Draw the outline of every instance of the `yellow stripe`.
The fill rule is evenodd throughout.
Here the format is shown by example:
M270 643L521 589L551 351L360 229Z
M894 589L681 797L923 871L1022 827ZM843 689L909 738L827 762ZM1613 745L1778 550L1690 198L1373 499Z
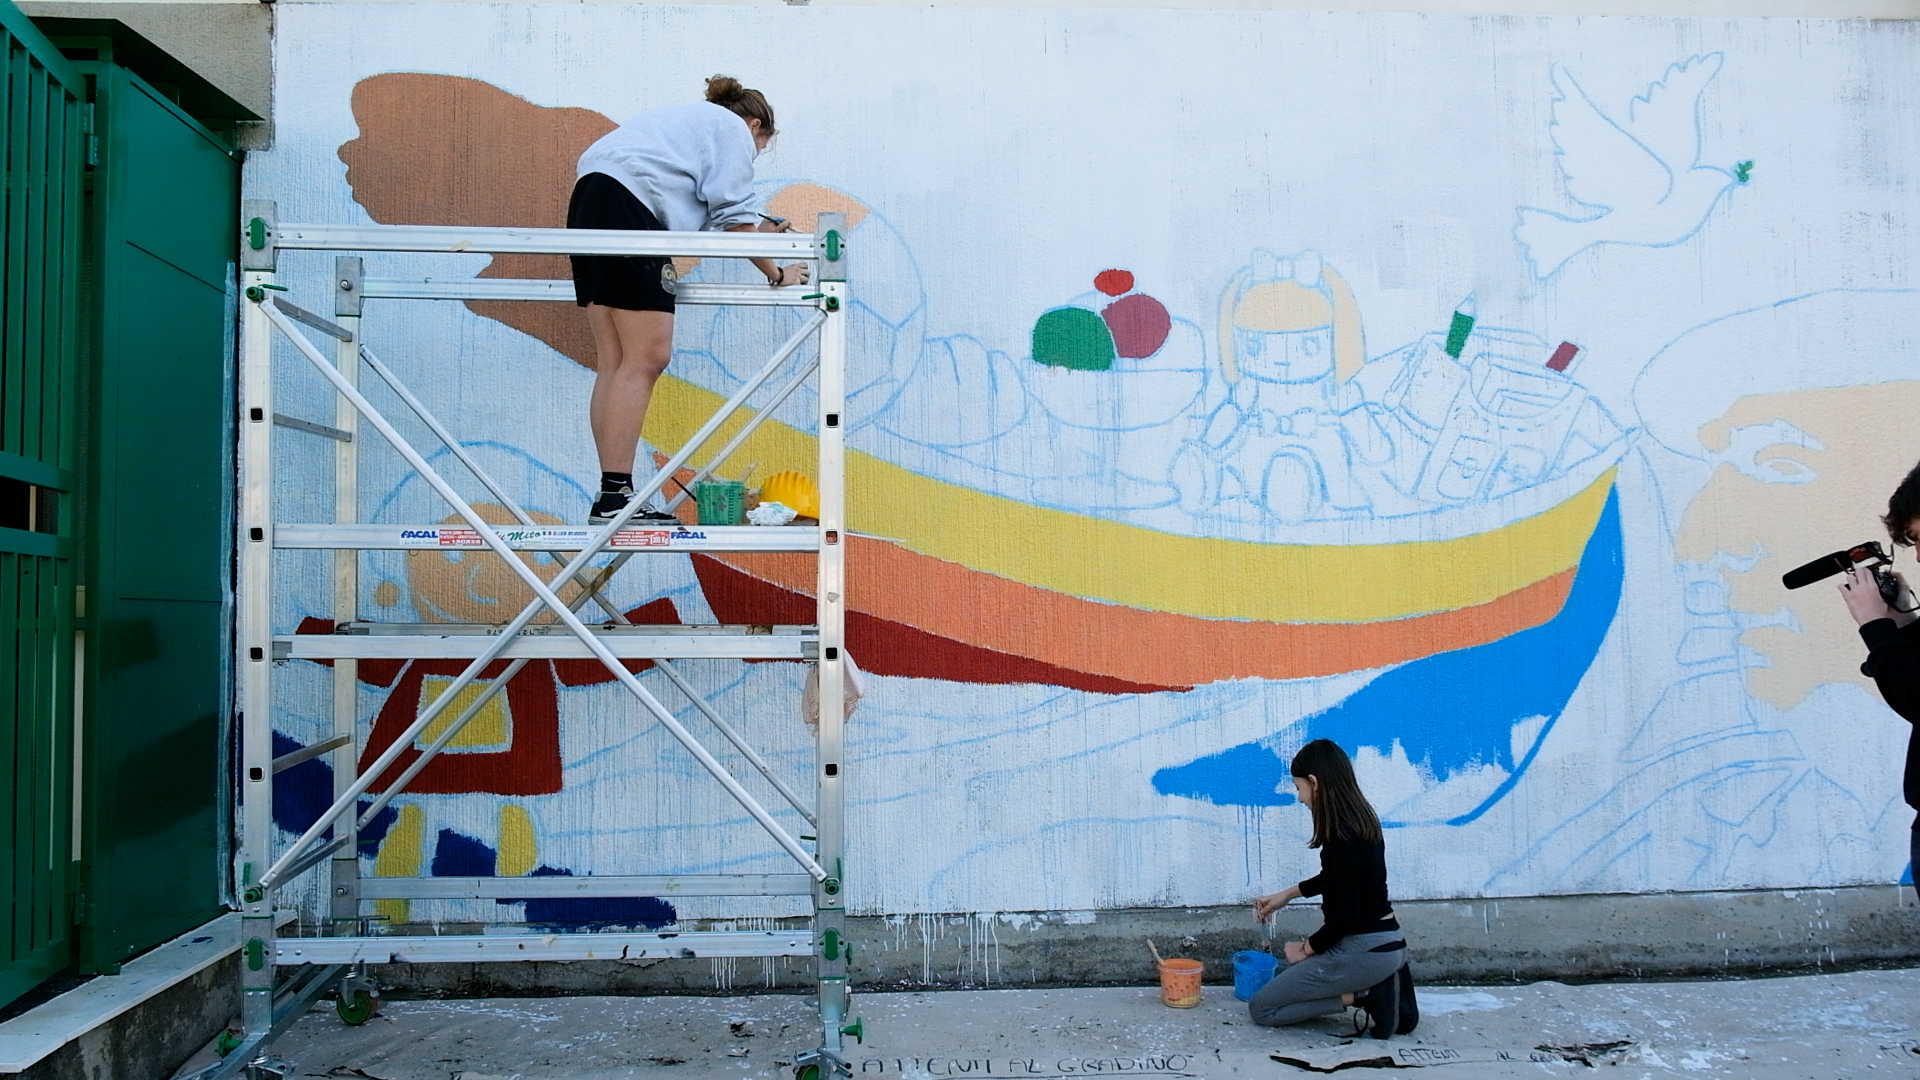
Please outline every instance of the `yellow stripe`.
M496 875L501 877L526 876L538 866L537 836L529 813L523 806L513 803L504 803L498 810L498 846L496 856Z
M374 875L384 877L414 877L420 875L424 861L424 812L418 804L403 804L398 809L397 819L390 827L374 858ZM409 922L410 902L403 899L382 899L374 901L376 914L383 915L393 926Z
M1379 621L1479 605L1573 567L1597 521L1615 474L1610 470L1582 492L1546 511L1491 531L1449 540L1363 545L1290 545L1183 536L1020 502L920 475L859 451L848 450L849 529L900 540L911 550L1039 588L1149 610L1206 617L1294 623ZM644 437L671 453L724 401L720 396L668 375L657 384ZM787 468L812 474L818 468L814 437L771 419L760 427L730 463L736 468L757 460L760 479ZM716 450L746 419L740 416L707 444Z

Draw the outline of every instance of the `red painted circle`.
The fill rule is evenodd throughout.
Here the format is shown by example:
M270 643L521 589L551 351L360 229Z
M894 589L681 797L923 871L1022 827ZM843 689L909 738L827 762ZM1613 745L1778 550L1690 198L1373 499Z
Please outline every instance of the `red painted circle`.
M1120 296L1133 288L1135 279L1130 272L1119 269L1110 269L1100 272L1094 279L1095 287L1101 292L1110 296Z
M1169 313L1159 301L1143 293L1122 297L1106 307L1101 314L1113 337L1118 355L1124 358L1142 358L1150 356L1160 349L1169 335L1171 326Z

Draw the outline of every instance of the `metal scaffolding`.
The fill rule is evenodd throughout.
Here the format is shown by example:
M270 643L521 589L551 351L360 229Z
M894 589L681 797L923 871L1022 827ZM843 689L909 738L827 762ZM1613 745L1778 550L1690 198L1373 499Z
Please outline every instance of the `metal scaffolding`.
M862 1033L849 1014L843 871L844 380L848 294L845 216L821 214L814 235L281 224L270 201L244 206L239 461L239 683L242 756L238 885L243 921L243 1034L212 1076L274 1075L264 1049L325 991L337 988L342 1019L364 1023L375 1001L370 964L656 958L814 957L817 970L821 1042L794 1063L798 1080L829 1080L849 1074L841 1038ZM807 322L643 485L615 521L594 527L539 525L360 338L366 300L574 300L570 282L502 279L425 280L367 277L359 254L336 258L331 319L293 305L275 276L282 250L685 256L808 260L814 285L788 288L681 283L676 303L807 308ZM361 877L358 836L531 659L597 659L631 696L642 718L663 726L794 861L794 873L562 877ZM628 519L765 387L773 391L665 506L670 511L809 378L817 381L819 513L817 526L672 528ZM369 933L365 904L378 899L596 897L811 897L811 926L784 930L417 935ZM818 560L815 624L804 626L634 626L602 590L637 553L808 552ZM506 624L382 623L362 618L359 577L361 552L449 546L494 552L536 598ZM797 659L818 665L819 705L811 807L673 665L690 658ZM358 661L418 658L469 662L366 769L359 768ZM464 520L464 526L367 524L358 521L360 448L368 431L377 435ZM333 441L333 522L284 524L273 520L275 425ZM332 662L332 735L275 758L275 665L290 658ZM295 634L271 625L280 551L332 550L332 634ZM362 368L373 373L520 526L492 526L359 389ZM814 829L797 837L621 661L650 659L765 785ZM332 762L335 797L316 822L289 845L277 843L271 814L275 773L321 756ZM275 337L283 338L335 392L332 423L277 414L272 398ZM334 935L281 936L275 896L323 866ZM387 782L384 778L490 664L509 662ZM572 552L551 587L515 551ZM801 345L817 339L817 357L805 360ZM590 602L602 610L585 621L577 612Z

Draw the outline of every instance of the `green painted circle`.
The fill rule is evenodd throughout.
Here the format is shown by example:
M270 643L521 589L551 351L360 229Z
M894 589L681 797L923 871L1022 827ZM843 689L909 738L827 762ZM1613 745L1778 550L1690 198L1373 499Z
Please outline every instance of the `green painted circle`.
M807 1064L795 1069L795 1080L819 1080L820 1074L819 1065Z
M1076 370L1102 371L1111 369L1116 359L1116 348L1110 329L1098 313L1083 308L1065 307L1044 312L1037 320L1032 333L1032 358L1037 363Z

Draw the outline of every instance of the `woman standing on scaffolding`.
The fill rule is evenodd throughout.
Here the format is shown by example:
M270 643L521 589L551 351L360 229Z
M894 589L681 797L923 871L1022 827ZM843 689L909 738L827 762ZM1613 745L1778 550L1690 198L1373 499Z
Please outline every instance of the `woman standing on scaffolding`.
M785 231L786 222L759 214L752 204L753 164L776 134L772 109L763 95L728 76L708 78L705 102L655 108L639 114L594 143L580 157L566 225L571 229ZM596 350L596 377L590 403L590 424L602 471L599 496L590 509L589 520L600 525L619 515L634 495L633 472L639 436L655 384L671 359L676 280L671 260L663 256L571 256L577 303L586 310ZM772 287L807 283L805 264L775 265L770 259L752 259ZM673 521L672 516L643 505L633 521Z

